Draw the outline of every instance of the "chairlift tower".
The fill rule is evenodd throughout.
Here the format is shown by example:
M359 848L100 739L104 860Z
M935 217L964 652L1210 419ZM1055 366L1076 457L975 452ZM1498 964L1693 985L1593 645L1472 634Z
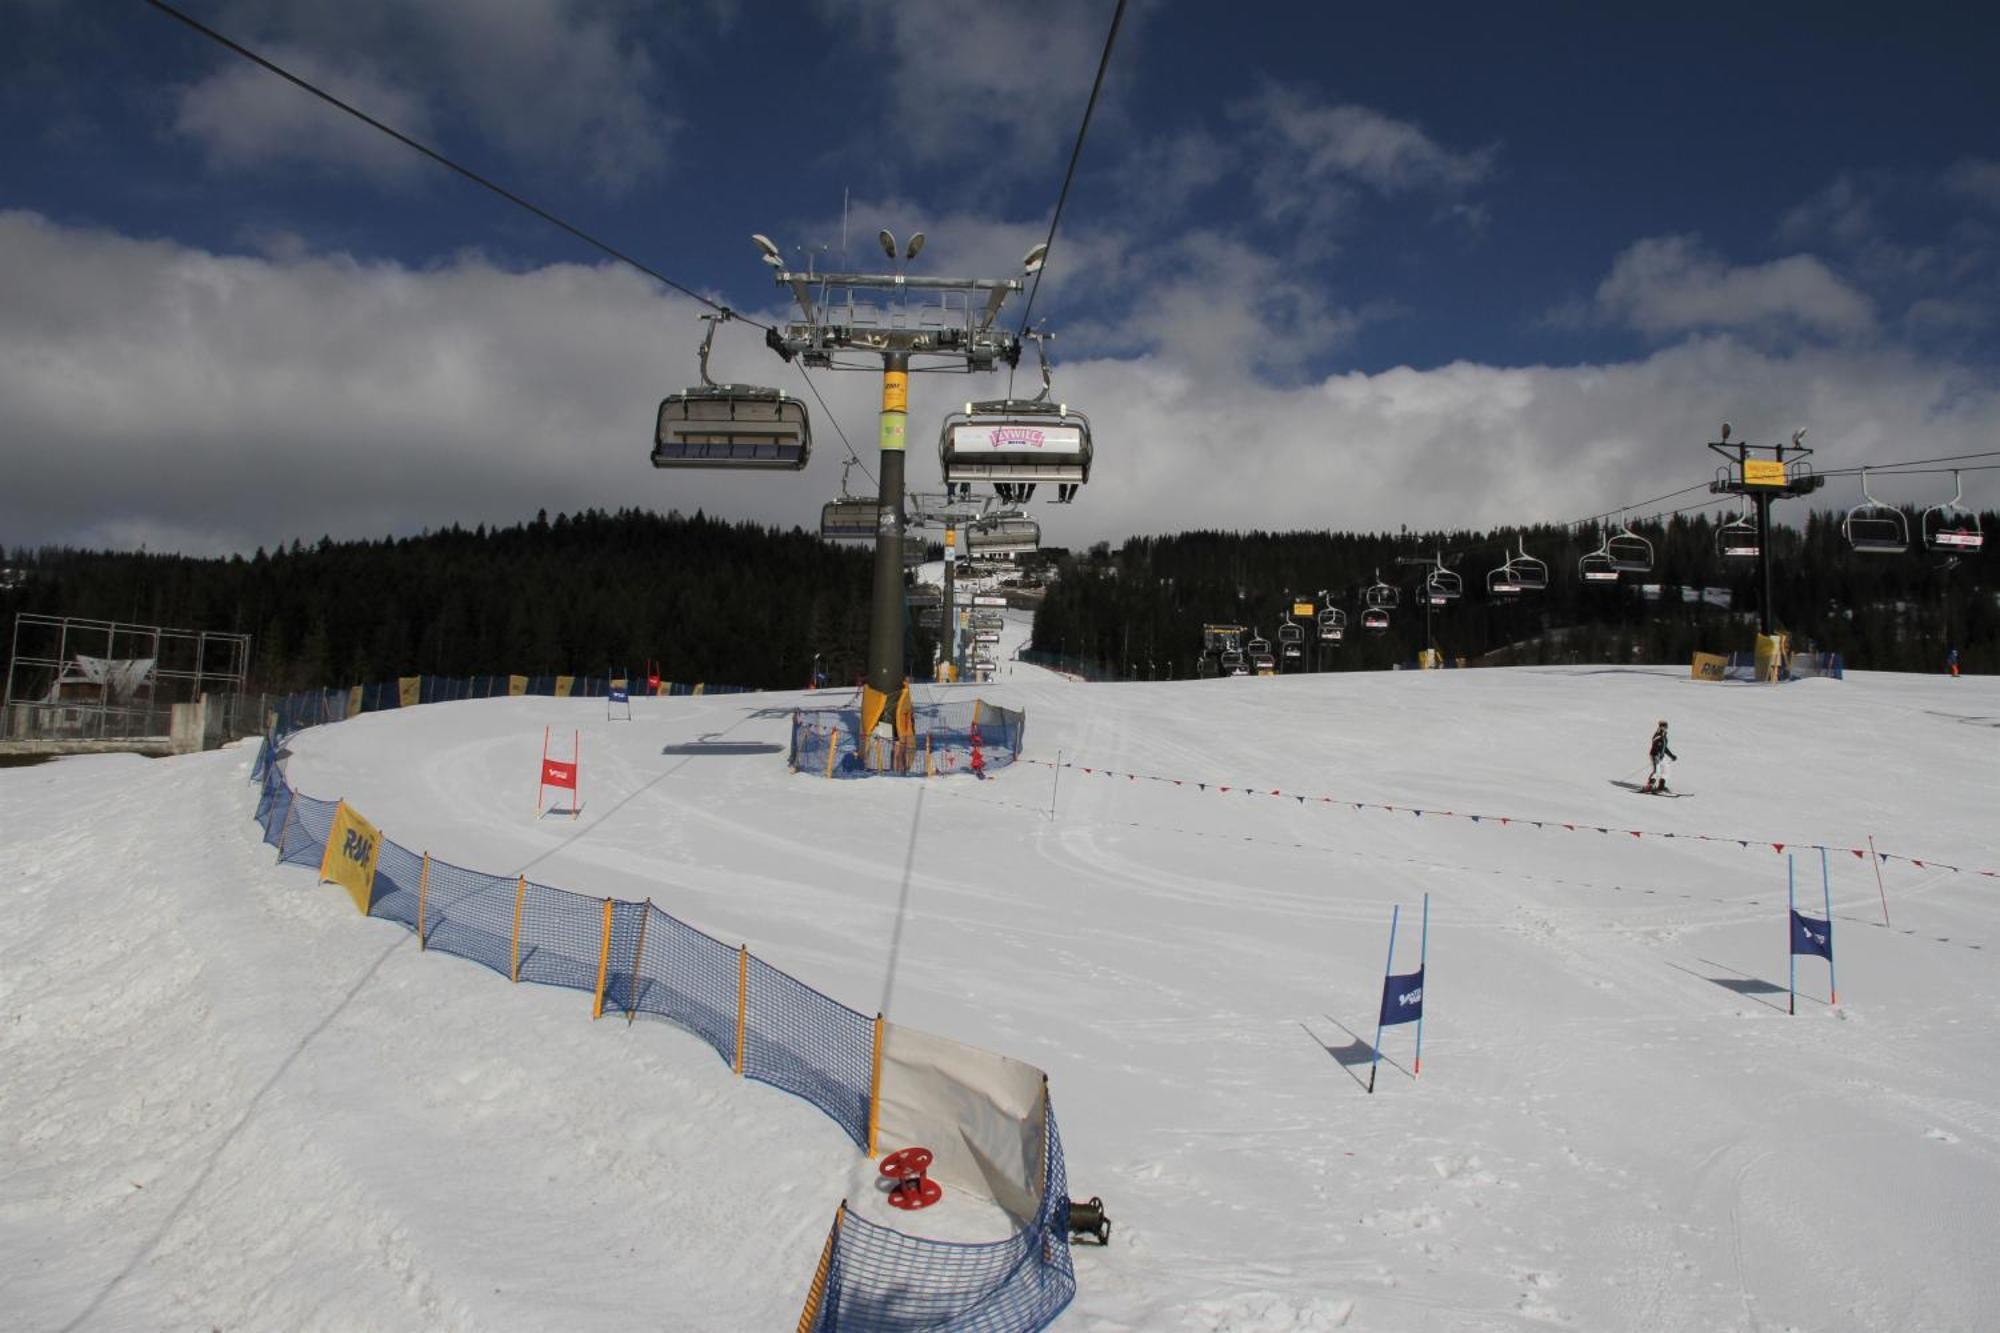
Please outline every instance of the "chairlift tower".
M808 368L873 371L878 365L883 378L879 422L879 511L867 669L867 685L893 699L902 686L904 489L909 376L912 372L983 371L1019 364L1020 339L996 320L1007 298L1023 289L1022 278L960 278L915 276L899 271L876 273L821 273L788 271L780 249L765 236L752 237L779 285L790 290L802 317L766 333L766 344L787 362L799 357ZM900 255L896 238L885 229L877 234L885 254L898 268L922 251L925 235L916 232ZM1038 244L1024 259L1023 278L1039 270L1047 248Z
M1706 446L1729 462L1718 470L1710 486L1711 493L1748 497L1756 507L1758 536L1759 633L1767 638L1773 634L1773 596L1770 506L1775 499L1805 496L1820 488L1826 480L1814 472L1806 459L1813 451L1802 443L1806 430L1802 427L1794 431L1789 443L1755 447L1740 440L1731 442L1731 425L1723 423L1720 441L1709 442ZM1759 452L1768 453L1770 457L1752 457Z
M1434 608L1441 603L1439 597L1432 595L1431 576L1427 574L1425 584L1420 586L1425 610L1426 652L1435 652L1432 620ZM1450 573L1444 552L1439 550L1434 557L1397 557L1394 562L1399 566L1416 566L1431 571L1432 575L1441 572Z

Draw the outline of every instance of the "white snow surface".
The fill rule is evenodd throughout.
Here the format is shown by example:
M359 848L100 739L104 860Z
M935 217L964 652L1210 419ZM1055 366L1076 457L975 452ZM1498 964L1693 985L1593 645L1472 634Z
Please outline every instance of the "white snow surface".
M987 779L828 781L785 771L786 709L827 693L634 700L634 721L606 721L603 701L512 698L387 711L296 736L288 773L302 792L347 799L398 842L469 867L658 905L850 1005L1037 1064L1049 1073L1074 1196L1101 1195L1116 1228L1109 1248L1079 1247L1067 1329L1947 1330L1993 1327L2000 1283L1988 1252L2000 1203L2000 880L1973 872L2000 865L2000 681L1863 674L1775 687L1699 684L1672 667L1541 668L1093 686L1004 661L996 682L956 689L1028 711L1026 760ZM775 1329L794 1323L837 1202L872 1195L873 1167L808 1103L734 1076L700 1040L660 1022L589 1021L589 999L434 955L258 841L251 744L169 761L95 756L0 772L0 1066L0 1329ZM1960 867L1831 859L1840 1004L1820 959L1799 959L1798 1015L1786 1016L1786 843L1863 847ZM1423 893L1431 894L1422 1076L1413 1076L1413 1028L1389 1029L1375 1094L1365 1092L1393 904L1403 906L1395 970L1414 969ZM545 725L582 732L581 817L535 817L532 787ZM1656 719L1670 718L1684 800L1632 793ZM990 1226L990 1208L955 1197L901 1225L946 1236ZM1799 853L1800 907L1821 913L1819 854Z

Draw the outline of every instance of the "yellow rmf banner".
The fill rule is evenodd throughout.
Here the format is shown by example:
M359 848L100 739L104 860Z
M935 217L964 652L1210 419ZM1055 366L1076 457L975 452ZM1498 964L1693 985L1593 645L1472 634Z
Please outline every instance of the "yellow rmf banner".
M367 914L372 902L372 889L382 839L377 829L342 801L339 805L328 837L320 871L320 882L333 882L345 888L361 913Z
M574 681L574 676L564 675L556 676L555 697L564 698L571 698Z
M1698 652L1692 656L1691 677L1697 680L1724 681L1728 658L1720 655Z
M526 695L529 678L524 675L509 675L508 693L510 697L517 697Z
M421 677L417 676L399 677L399 707L415 707L421 700Z
M360 684L350 688L347 709L347 716L351 717L358 716L362 710L363 688Z

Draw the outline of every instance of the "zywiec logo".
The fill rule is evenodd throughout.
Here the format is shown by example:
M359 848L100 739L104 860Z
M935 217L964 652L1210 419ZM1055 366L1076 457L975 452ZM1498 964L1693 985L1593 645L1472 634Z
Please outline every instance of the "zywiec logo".
M1041 449L1045 442L1044 432L1038 428L1022 425L997 426L989 432L989 445L996 450L1022 447Z
M1828 940L1828 936L1805 927L1801 926L1801 933L1804 939L1815 945L1824 946Z
M1398 997L1398 1004L1405 1008L1417 1005L1421 1005L1423 997L1423 991L1421 987L1404 993Z
M357 865L366 865L373 851L373 841L356 830L350 829L345 832L342 848L342 855Z

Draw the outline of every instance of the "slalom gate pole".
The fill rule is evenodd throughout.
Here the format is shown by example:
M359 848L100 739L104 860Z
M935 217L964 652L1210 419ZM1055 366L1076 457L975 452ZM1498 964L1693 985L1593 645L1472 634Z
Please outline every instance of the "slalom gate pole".
M573 821L579 817L581 804L580 789L580 730L573 732L573 761L572 774L573 782L572 817Z
M1428 891L1423 897L1422 926L1420 936L1420 973L1424 972L1427 961ZM1423 1030L1423 1018L1421 1011L1417 1020L1416 1051L1413 1069L1413 1077L1421 1077L1421 1054Z
M1823 846L1821 852L1824 902L1828 927L1827 950L1829 974L1830 1004L1838 1006L1837 981L1835 975L1833 932L1833 918L1830 899L1830 873L1828 867L1828 854Z
M1062 755L1060 749L1057 753L1052 778L1050 820L1054 821L1056 817L1056 804Z
M1883 884L1883 879L1880 868L1881 858L1876 852L1873 838L1871 833L1868 837L1870 860L1873 865L1878 884L1878 894L1881 900L1884 926L1890 926L1889 915L1886 903L1886 894Z
M1375 1088L1376 1074L1380 1056L1380 1042L1382 1038L1382 1024L1378 1000L1378 1028L1371 1059L1371 1068L1367 1090L1371 1096ZM1400 904L1396 904L1392 909L1392 926L1388 952L1388 960L1385 966L1385 988L1388 976L1393 972L1393 961L1397 923L1399 919Z
M1786 923L1788 960L1790 968L1788 994L1788 1014L1795 1015L1796 978L1796 952L1790 932L1795 927L1793 916L1795 909L1794 876L1793 856L1787 853L1788 871L1788 914Z
M544 748L542 754L542 764L538 771L538 783L536 803L536 813L540 814L540 798L543 788L543 779L546 774L546 766L550 727L545 726Z

